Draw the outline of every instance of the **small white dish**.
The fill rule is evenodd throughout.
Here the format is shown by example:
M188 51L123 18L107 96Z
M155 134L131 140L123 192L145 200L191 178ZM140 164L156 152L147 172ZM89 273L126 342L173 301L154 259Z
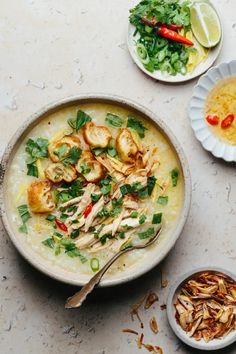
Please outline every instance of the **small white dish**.
M228 276L236 282L236 275L226 270L216 267L206 267L204 268L198 268L185 274L181 276L171 288L168 296L167 303L167 315L169 323L172 329L178 338L186 344L192 347L197 349L211 352L212 351L224 348L230 345L236 341L236 330L233 331L223 339L213 339L207 343L202 339L199 341L197 341L186 333L177 322L175 316L176 310L174 305L176 301L177 296L179 293L182 286L187 280L200 273L207 271L222 273Z
M204 148L218 158L221 158L228 162L236 162L236 146L230 145L221 140L216 136L214 135L206 121L205 117L204 108L206 99L209 93L218 82L229 77L236 76L236 59L228 63L222 63L212 68L204 75L200 78L197 84L194 88L192 97L190 102L189 111L189 115L192 127L194 131L196 137L201 143Z
M187 81L195 78L201 75L205 72L212 66L219 55L222 47L223 39L223 34L222 23L221 26L222 32L220 41L218 45L211 49L207 58L207 59L200 63L191 73L187 73L186 75L178 74L175 77L167 73L163 73L159 70L157 70L152 73L145 69L138 57L136 51L135 43L139 37L138 33L134 38L135 28L133 25L129 23L128 30L127 39L127 43L130 54L132 58L138 67L145 73L149 76L157 80L165 82L174 83L178 83ZM213 8L217 11L213 4L211 4ZM220 19L219 13L218 15L219 19Z

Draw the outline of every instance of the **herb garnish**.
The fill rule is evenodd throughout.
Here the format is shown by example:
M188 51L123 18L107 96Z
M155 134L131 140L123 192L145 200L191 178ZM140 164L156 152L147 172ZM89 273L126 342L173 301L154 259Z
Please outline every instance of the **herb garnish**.
M137 195L140 198L146 198L148 196L148 192L147 187L143 187L140 182L136 182L131 185L129 184L125 184L120 187L120 190L123 196L130 193L133 194Z
M128 116L128 118L127 127L131 128L137 131L137 132L140 137L140 138L144 138L145 136L145 130L147 130L141 121L131 116Z
M78 177L78 179L70 184L63 184L61 188L65 188L62 190L60 188L60 191L55 190L55 198L57 203L64 203L70 200L79 196L83 195L84 191L83 189L84 187L81 183L81 181Z
M85 175L89 173L90 171L91 173L91 169L87 163L81 163L80 166L80 170L81 174Z
M167 205L168 201L168 196L159 196L157 202L158 204L163 205Z
M62 145L58 147L58 148L53 151L53 154L57 156L58 156L59 159L66 155L67 151L68 153L68 149L69 149L67 144L62 144Z
M139 224L141 224L145 223L145 222L147 218L143 213L139 218Z
M62 248L63 248L65 253L70 257L74 258L75 257L79 257L81 262L81 263L85 263L87 260L87 258L81 254L79 250L76 246L75 243L68 239L63 238L61 239L54 236L42 241L42 243L46 246L50 248L55 249L55 255L57 255L60 253L61 249Z
M101 193L104 195L109 194L111 190L111 186L110 181L111 183L111 178L109 177L106 178L101 180L100 183L101 189Z
M149 176L151 177L148 177L147 184L148 195L150 196L151 195L156 183L157 179L157 178L153 176Z
M26 162L27 166L27 175L38 177L38 169L36 165L35 164L38 159L43 159L48 157L48 140L43 138L39 138L35 140L31 139L27 139L25 150L28 155Z
M74 146L70 149L68 154L61 162L66 166L70 165L75 165L78 161L80 158L82 152L79 148Z
M51 237L49 238L48 238L42 241L42 245L43 244L48 247L52 249L54 248L55 244L55 242L53 238Z
M90 262L90 266L93 272L97 272L98 271L100 267L98 258L91 258Z
M138 234L139 238L141 239L145 239L153 235L154 235L155 232L154 227L152 227L148 228L146 231L140 232Z
M136 211L132 211L130 215L131 218L137 218L138 216L138 212Z
M156 213L158 214L153 214L152 224L160 224L162 221L162 213Z
M20 215L22 221L22 225L19 227L19 231L23 233L28 233L27 227L26 225L27 221L31 218L31 216L29 212L28 207L26 204L24 204L17 207L19 215Z
M73 239L77 238L79 236L80 232L80 230L78 229L76 229L72 231L70 235L70 238Z
M125 119L124 118L111 113L107 113L105 120L107 124L113 126L111 127L119 128L123 126L125 122Z
M46 220L51 221L55 220L56 216L57 215L49 214L46 218Z
M91 121L92 120L90 116L83 111L81 110L80 109L77 113L76 118L74 118L68 119L68 123L71 128L76 131L77 131L83 127L86 123Z
M179 172L178 168L176 168L171 171L172 186L175 187L176 187L178 182Z
M100 199L101 195L99 194L91 194L91 200L94 202L96 202Z

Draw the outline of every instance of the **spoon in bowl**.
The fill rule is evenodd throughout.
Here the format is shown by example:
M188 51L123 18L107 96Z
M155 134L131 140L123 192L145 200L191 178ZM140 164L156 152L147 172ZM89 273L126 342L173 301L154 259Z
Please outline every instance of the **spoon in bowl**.
M105 264L101 270L94 275L86 285L84 285L80 291L75 293L75 294L67 299L65 306L65 308L76 308L80 307L85 300L88 294L92 292L95 286L98 285L101 280L103 276L113 263L122 255L128 252L139 249L143 249L155 243L155 242L158 238L161 232L162 227L160 227L157 231L155 236L149 239L150 240L146 243L141 245L128 246L124 249L121 250L117 253Z

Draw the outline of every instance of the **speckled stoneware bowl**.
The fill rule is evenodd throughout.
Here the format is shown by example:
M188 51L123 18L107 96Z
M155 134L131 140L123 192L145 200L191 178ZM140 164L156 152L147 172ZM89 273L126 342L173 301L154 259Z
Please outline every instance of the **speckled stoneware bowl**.
M194 88L193 95L190 102L189 111L189 116L191 121L191 125L194 131L196 137L201 143L204 148L218 158L221 158L228 162L236 162L236 146L230 145L222 141L216 136L214 135L206 121L205 117L204 108L206 99L209 93L219 81L231 77L236 76L236 59L228 63L223 63L210 69L207 73L200 78L197 84Z
M158 118L149 110L129 100L111 95L93 94L89 94L68 98L47 106L30 117L17 131L11 140L7 147L2 160L2 165L3 173L0 194L0 203L2 211L2 217L4 225L13 243L24 258L40 271L51 277L60 281L74 285L83 286L89 279L91 275L70 272L65 270L46 260L35 252L31 248L26 241L22 241L22 234L13 231L13 227L10 221L8 206L10 202L7 198L5 187L9 172L9 167L18 147L26 136L39 122L50 114L69 106L93 102L114 104L131 110L141 115L145 118L154 122L159 130L165 136L176 153L180 163L184 180L184 187L183 204L179 219L174 230L168 234L168 237L161 237L154 246L152 246L150 257L145 257L145 262L139 260L131 270L128 266L125 271L110 275L106 275L100 284L102 286L110 286L126 282L136 278L147 272L159 263L164 258L174 245L180 234L186 221L190 205L191 193L191 186L189 168L183 151L179 143L175 137L162 121Z
M224 348L228 346L236 341L236 331L231 332L229 335L222 339L216 339L212 340L207 343L203 340L197 341L193 338L189 337L187 333L183 330L177 322L175 316L176 311L174 306L177 297L180 292L182 285L188 280L194 276L206 271L217 272L225 274L231 278L236 282L236 275L227 270L217 267L206 267L204 268L198 268L193 271L189 271L189 272L181 276L171 288L168 296L167 303L167 315L169 323L176 336L186 344L194 348L210 352L216 350Z

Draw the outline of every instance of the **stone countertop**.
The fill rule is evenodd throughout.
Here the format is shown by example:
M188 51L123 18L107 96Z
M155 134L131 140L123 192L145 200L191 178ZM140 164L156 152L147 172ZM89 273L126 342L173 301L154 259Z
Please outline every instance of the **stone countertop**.
M193 194L190 214L183 232L175 247L161 265L140 279L121 287L97 290L79 311L68 311L63 308L66 297L76 289L56 282L39 273L21 258L9 240L1 224L0 253L0 354L49 354L53 353L106 354L147 353L146 349L138 350L134 336L120 332L126 327L140 330L138 322L132 322L129 313L130 306L150 290L158 292L159 300L148 312L143 313L145 341L160 345L166 354L196 354L200 352L192 350L179 342L168 326L165 311L161 311L160 306L165 302L169 288L161 289L160 280L160 269L162 269L170 284L182 273L200 266L214 265L234 270L236 259L236 199L235 166L216 159L204 151L193 135L188 119L187 110L195 80L179 85L170 85L154 81L143 74L132 61L127 50L126 39L128 9L134 5L134 0L78 0L11 0L2 2L0 22L1 35L0 44L1 61L0 68L0 151L1 155L9 139L27 117L46 104L67 96L90 92L112 93L135 100L157 113L173 131L181 143L188 158L192 175ZM236 2L232 0L216 0L215 4L221 15L225 35L222 52L217 62L234 59L236 55ZM159 334L153 336L148 329L148 321L155 314L160 328ZM222 351L222 354L236 354L236 345Z

